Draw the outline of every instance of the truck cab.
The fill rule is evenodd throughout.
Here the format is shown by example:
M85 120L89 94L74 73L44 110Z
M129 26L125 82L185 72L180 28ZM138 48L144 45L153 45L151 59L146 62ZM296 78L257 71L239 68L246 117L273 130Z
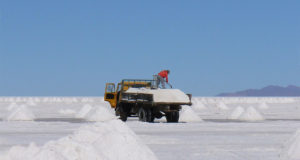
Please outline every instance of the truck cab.
M117 107L117 103L122 99L122 93L126 91L130 88L155 88L155 82L152 80L146 80L128 79L124 79L119 83L118 84L116 89L114 83L106 83L104 98L104 100L109 102L112 108L116 108Z

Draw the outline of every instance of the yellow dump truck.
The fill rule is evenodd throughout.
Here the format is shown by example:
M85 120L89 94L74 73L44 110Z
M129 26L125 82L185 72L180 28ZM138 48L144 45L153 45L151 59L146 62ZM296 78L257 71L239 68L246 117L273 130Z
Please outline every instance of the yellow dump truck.
M126 121L127 117L134 116L138 116L140 121L149 122L153 122L155 118L160 118L165 116L168 122L178 122L179 118L179 112L183 105L191 105L191 95L184 93L178 89L162 89L158 88L155 80L124 79L116 85L116 87L114 83L106 83L105 93L104 100L109 102L112 108L114 108L117 116L120 116L120 120Z

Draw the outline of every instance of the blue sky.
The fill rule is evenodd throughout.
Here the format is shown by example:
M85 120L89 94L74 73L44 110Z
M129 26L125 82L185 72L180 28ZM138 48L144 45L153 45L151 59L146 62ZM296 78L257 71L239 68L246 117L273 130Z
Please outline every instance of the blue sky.
M300 85L300 1L253 0L249 1L216 0L202 1L197 0L183 1L172 0L160 1L105 1L87 0L83 1L67 0L58 0L44 1L34 0L20 1L0 0L0 96L103 96L105 82L117 82L124 78L150 78L162 69L170 69L171 73L169 78L172 85L196 96L212 96L224 92L228 92L252 88L259 88L269 85Z

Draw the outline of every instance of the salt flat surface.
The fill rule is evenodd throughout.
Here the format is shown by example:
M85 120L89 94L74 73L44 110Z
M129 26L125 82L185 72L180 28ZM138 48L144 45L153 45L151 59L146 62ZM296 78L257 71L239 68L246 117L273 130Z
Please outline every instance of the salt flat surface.
M288 160L290 155L294 159L299 159L298 154L300 151L300 135L297 131L300 127L300 98L246 98L198 97L193 99L195 106L191 106L192 110L187 109L184 116L191 115L201 118L204 121L191 121L191 123L165 123L165 119L159 120L155 120L155 123L146 123L138 122L137 117L130 118L126 124L156 156L160 160L194 160L198 159L211 160L218 160L222 159L229 160ZM32 141L39 147L43 146L51 141L56 141L71 134L82 127L100 122L89 122L89 119L104 121L111 118L110 109L108 104L104 102L102 97L32 97L25 98L21 97L0 97L0 131L0 155L4 154L12 147L18 145L27 147ZM11 114L14 108L21 105L26 105L26 113L32 113L34 116L33 121L7 121L6 117ZM257 121L251 121L254 110L263 116L263 120ZM241 120L237 118L229 118L230 116L237 117L241 116L241 112L245 112L249 110L247 115L250 120ZM106 107L107 109L97 109L97 107ZM109 141L117 144L117 141ZM98 119L102 115L104 116Z
M280 159L280 153L283 147L284 142L294 133L295 129L300 127L300 122L282 121L271 121L264 123L250 123L228 122L181 123L177 124L148 124L131 121L128 124L145 142L160 159L173 160L171 159L183 160L187 159L192 160L197 160L201 159L206 160L218 160L222 159L231 160L243 160L247 159L252 160L276 160Z

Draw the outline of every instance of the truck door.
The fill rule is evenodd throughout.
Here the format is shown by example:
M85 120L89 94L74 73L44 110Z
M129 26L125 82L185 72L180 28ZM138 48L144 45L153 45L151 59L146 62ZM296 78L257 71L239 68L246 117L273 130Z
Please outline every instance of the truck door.
M116 94L115 85L114 83L107 83L106 86L105 91L104 100L109 102L112 108L115 108L116 106L116 102L117 98Z

